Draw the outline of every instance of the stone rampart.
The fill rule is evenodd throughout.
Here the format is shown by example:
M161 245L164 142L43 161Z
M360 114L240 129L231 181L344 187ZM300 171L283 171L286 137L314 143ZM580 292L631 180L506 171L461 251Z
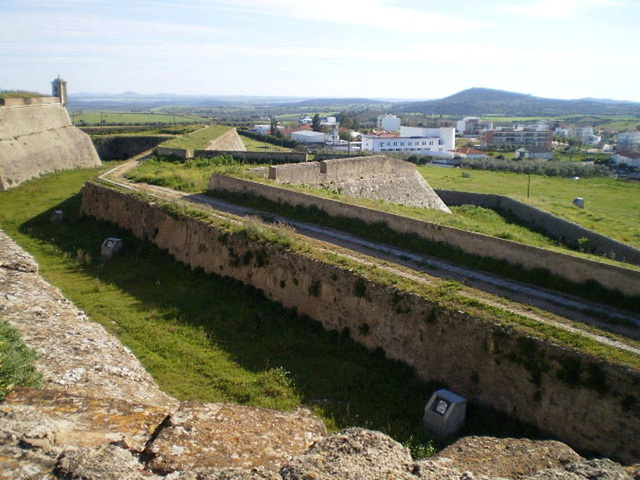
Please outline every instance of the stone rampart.
M309 186L337 191L351 197L371 199L435 209L450 213L448 208L419 173L413 164L382 155L325 160L304 165L298 164L271 166L269 172L269 178L275 182Z
M29 98L6 98L4 99L0 98L0 106L13 106L36 105L55 104L59 104L60 100L56 97L31 97Z
M193 153L186 149L174 148L157 146L156 153L159 156L173 156L184 159L193 158Z
M152 242L192 268L202 268L205 272L232 277L261 290L267 297L318 321L328 330L347 330L352 338L370 349L382 348L388 358L402 361L413 367L422 379L441 382L461 395L510 414L582 450L596 452L631 463L640 460L640 404L637 397L640 372L622 365L605 363L599 357L587 355L523 333L516 322L506 326L496 319L449 308L435 299L401 290L368 278L348 268L322 262L302 253L280 250L272 244L259 244L240 234L230 234L215 225L167 211L160 204L90 182L83 189L82 214L112 222L133 232L138 238Z
M238 134L236 128L229 130L221 135L217 138L210 142L206 149L207 150L215 150L238 151L243 152L247 150L242 140Z
M0 107L0 190L5 190L37 176L58 170L97 166L100 165L100 160L88 135L72 126L66 110L58 103L48 104L44 104L6 107Z
M166 141L171 137L167 135L152 135L148 136L134 135L97 135L91 137L93 143L98 153L99 157L103 160L124 160L130 158L155 147L161 143Z
M298 206L319 208L330 215L358 219L370 224L385 223L390 228L400 233L416 234L429 241L445 243L469 254L508 262L528 270L539 269L547 270L552 274L578 284L589 282L595 282L606 288L618 291L628 296L640 296L640 272L630 269L594 261L497 238L400 216L393 214L323 198L236 178L217 175L211 178L210 189L260 196L273 201Z
M515 217L524 223L550 237L572 246L581 247L590 251L636 265L640 265L640 250L583 227L577 224L559 217L506 196L446 190L435 190L447 205L457 205L470 204L505 212ZM584 239L588 239L587 243L581 243Z
M233 157L256 161L266 161L274 163L302 162L306 162L309 156L305 153L273 152L260 152L244 151L244 152L224 150L194 150L194 157L212 157L220 155L232 155Z

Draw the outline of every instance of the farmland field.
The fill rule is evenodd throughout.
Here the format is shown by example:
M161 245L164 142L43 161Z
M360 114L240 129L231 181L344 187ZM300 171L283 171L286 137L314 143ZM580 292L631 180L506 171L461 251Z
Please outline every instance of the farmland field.
M69 114L74 124L78 126L85 125L98 125L102 124L109 125L138 124L163 124L186 123L200 123L208 120L194 115L183 115L163 113L145 112L94 111L70 111Z

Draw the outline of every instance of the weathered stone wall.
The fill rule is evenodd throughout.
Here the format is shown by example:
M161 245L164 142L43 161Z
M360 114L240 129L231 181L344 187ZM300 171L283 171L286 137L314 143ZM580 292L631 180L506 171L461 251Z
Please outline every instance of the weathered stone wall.
M6 107L0 107L0 190L5 190L37 176L58 170L97 166L100 165L100 160L88 135L72 126L66 110L58 103L48 104L42 104Z
M579 246L579 241L586 239L590 240L583 247L593 252L640 266L640 250L583 227L574 223L506 196L490 194L484 194L446 190L435 190L447 205L460 205L469 204L503 211L515 217L526 224L550 237L572 246Z
M172 137L164 135L143 136L135 135L130 136L122 135L99 135L90 137L93 143L101 160L122 160L130 158L156 146Z
M296 164L272 166L269 171L269 178L275 182L309 186L334 190L351 197L371 199L435 209L450 213L448 208L417 170L413 164L382 155L326 160L304 164Z
M257 161L268 161L274 163L303 162L306 162L308 158L308 154L304 153L274 152L253 152L247 151L243 152L223 150L194 150L194 157L211 157L228 154L238 158Z
M83 190L82 213L99 219L110 221L130 230L139 238L151 241L174 256L177 260L210 273L233 277L262 290L267 297L318 321L327 329L349 331L352 338L369 348L382 348L388 357L402 361L415 368L420 378L442 382L457 393L510 414L541 429L579 449L590 451L632 462L640 460L640 405L637 394L640 383L640 372L525 335L516 329L460 311L452 311L431 300L371 281L348 269L326 264L304 255L253 242L240 235L224 235L215 227L190 218L178 218L165 212L160 206L98 184L87 184ZM248 262L238 262L239 258L253 259Z
M156 154L160 156L174 156L185 159L192 158L194 153L186 149L163 147L159 146L156 150Z
M363 207L351 205L336 201L232 177L217 175L211 178L210 189L260 196L273 201L306 207L316 207L331 215L358 219L371 224L386 223L391 229L401 233L416 234L429 241L442 242L473 255L507 261L512 264L521 266L526 269L544 269L557 276L579 284L591 281L598 283L606 288L619 291L628 296L640 296L640 272L630 269L594 261L501 239L417 220Z

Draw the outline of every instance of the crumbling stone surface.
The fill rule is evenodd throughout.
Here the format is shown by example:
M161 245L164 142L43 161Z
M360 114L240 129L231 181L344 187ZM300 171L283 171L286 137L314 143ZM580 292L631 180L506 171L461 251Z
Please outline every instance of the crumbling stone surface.
M640 466L626 468L608 459L583 460L566 465L562 468L548 469L542 470L526 477L526 480L637 480L640 476Z
M315 444L305 453L297 457L287 464L280 472L283 479L288 480L304 480L311 479L336 480L347 479L358 480L389 479L415 479L416 477L412 472L415 466L412 461L410 452L398 442L379 432L358 428L352 428L334 434Z
M68 449L59 456L54 469L54 473L58 479L81 480L158 480L162 478L145 469L138 459L127 450L115 445L107 445L92 449L84 448Z
M469 471L476 475L483 475L491 477L519 478L541 470L559 468L569 463L581 460L580 456L572 449L565 444L555 441L535 441L527 439L503 438L503 439L481 436L469 436L459 440L439 453L437 459L425 461L428 463L444 465L448 468L463 471Z
M171 416L167 425L151 443L145 453L150 458L149 465L154 471L163 473L207 467L220 469L232 467L249 469L260 466L276 471L293 456L303 453L312 444L326 434L325 426L320 419L303 409L293 412L279 412L256 407L243 406L226 403L209 404L197 402L185 402Z
M25 342L38 353L37 368L43 375L43 388L62 389L86 396L117 399L138 403L161 406L172 411L177 405L177 401L161 391L153 379L130 351L100 325L89 320L85 314L64 297L60 291L46 282L37 273L37 263L17 245L0 229L0 312L3 318L20 331Z
M70 446L89 447L104 445L114 442L121 442L134 451L142 452L154 432L167 416L169 412L161 407L127 402L118 399L87 397L59 390L49 390L23 389L19 388L13 391L0 406L0 438L5 443L15 443L47 451Z
M0 479L23 480L54 480L53 471L55 464L55 456L48 455L38 450L29 449L22 448L17 445L10 445L6 444L0 438ZM0 422L5 421L0 418Z
M276 472L259 467L248 470L247 469L235 468L220 469L212 468L200 468L187 472L178 472L172 473L165 477L166 480L281 480L281 476Z

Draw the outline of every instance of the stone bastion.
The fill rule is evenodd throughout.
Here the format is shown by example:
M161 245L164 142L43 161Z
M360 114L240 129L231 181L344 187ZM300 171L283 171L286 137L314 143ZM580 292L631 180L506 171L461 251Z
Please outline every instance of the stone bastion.
M53 171L86 167L100 166L100 159L88 135L72 125L67 112L57 100L45 97L33 99L6 99L3 105L0 105L0 191L16 186L28 180Z

